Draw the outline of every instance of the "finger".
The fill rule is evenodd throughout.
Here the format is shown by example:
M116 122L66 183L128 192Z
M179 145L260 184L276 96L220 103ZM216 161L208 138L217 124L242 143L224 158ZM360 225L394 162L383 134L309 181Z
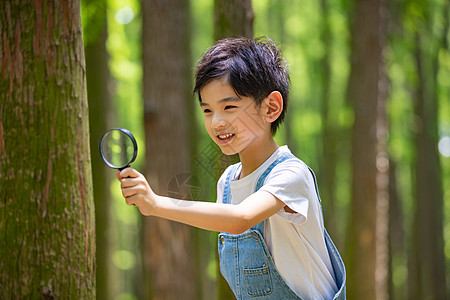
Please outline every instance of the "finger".
M125 200L126 204L132 206L136 206L137 198L137 197L133 195L133 196L126 197Z
M122 194L124 198L128 198L133 196L137 194L138 192L135 188L131 187L127 187L129 188L122 188Z
M134 197L127 197L129 198L125 198L125 200L126 204L130 206L134 206L136 205L134 199Z
M120 177L120 172L118 169L115 174L118 180L122 179Z
M134 169L132 168L125 168L120 172L120 176L122 179L125 178L129 177L131 178L135 178L139 177L140 173Z
M127 188L136 186L139 182L136 179L132 178L124 178L120 180L121 182L121 188Z

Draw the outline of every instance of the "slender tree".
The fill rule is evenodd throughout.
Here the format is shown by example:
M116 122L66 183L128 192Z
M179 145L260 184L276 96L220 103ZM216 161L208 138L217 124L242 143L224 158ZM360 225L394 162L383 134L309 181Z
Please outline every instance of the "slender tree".
M185 188L189 189L184 174L190 174L191 159L190 146L188 105L192 105L191 81L192 73L190 61L189 26L189 1L181 0L158 1L154 0L147 0L142 2L143 24L143 80L144 114L146 141L146 175L152 187L157 193L167 195L171 192L176 193L171 195L183 198L187 196L181 191ZM196 277L194 271L192 228L185 225L166 220L146 217L143 221L143 257L145 277L144 286L148 288L141 297L147 299L199 299L196 294Z
M401 296L406 294L405 289L401 286L396 286L393 277L394 269L403 255L404 247L404 231L403 224L404 220L400 196L398 189L397 176L396 172L397 170L397 163L391 159L389 165L389 229L388 233L389 243L389 255L388 259L389 263L388 282L388 287L389 299L402 299Z
M107 31L107 20L106 16L107 8L106 1L101 0L92 2L82 1L83 15L84 40L86 59L86 77L89 111L91 155L96 227L96 272L97 300L111 299L111 275L113 270L111 263L111 232L110 187L113 172L105 166L99 155L98 144L103 133L109 128L108 124L111 118L111 94L109 89L110 81L110 76L108 64L108 55L106 47Z
M352 151L353 179L352 195L348 236L348 244L346 264L348 272L348 299L387 299L387 228L388 220L387 216L388 198L387 180L388 160L386 153L386 116L385 101L387 94L387 85L384 79L383 62L383 51L385 32L383 16L384 8L383 0L368 1L356 0L354 3L353 20L351 27L351 68L348 86L348 97L354 108L354 117Z
M88 110L86 96L84 50L83 49L79 1L22 1L9 0L0 2L0 29L2 36L0 43L1 78L0 83L0 233L0 299L95 299L95 229L89 145Z
M328 0L321 0L320 5L322 17L321 40L325 49L323 56L319 62L320 66L321 92L321 113L323 128L323 136L322 143L323 159L321 168L324 180L324 199L326 199L326 205L324 205L324 217L327 229L332 237L335 239L339 237L337 229L336 210L336 176L337 154L337 136L339 131L333 110L331 98L331 65L332 39L332 34L330 24L330 13Z
M416 20L418 25L413 32L415 43L414 55L417 74L417 80L413 95L414 103L414 113L416 122L415 139L416 154L414 159L415 173L414 193L415 197L415 208L413 224L412 248L410 262L410 273L408 299L447 299L448 295L446 287L444 243L443 232L443 191L441 177L441 170L437 146L438 142L438 112L437 77L439 65L438 60L439 50L445 47L448 31L443 29L440 37L436 31L433 23L435 12L432 6L423 3L420 7L422 18ZM449 3L442 10L448 15Z
M251 0L214 0L214 37L216 41L227 37L246 37L253 38L253 21L254 17Z

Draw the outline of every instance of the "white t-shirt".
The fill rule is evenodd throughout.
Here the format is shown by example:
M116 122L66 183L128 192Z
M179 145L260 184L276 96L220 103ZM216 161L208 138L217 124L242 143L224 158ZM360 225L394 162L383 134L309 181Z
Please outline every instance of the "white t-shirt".
M269 192L297 213L288 213L283 209L268 219L265 224L264 238L278 270L290 288L298 295L304 299L332 299L338 289L335 282L333 270L324 240L324 227L321 208L316 195L313 178L307 166L299 158L290 158L275 166L266 178L260 190ZM254 193L258 179L269 166L273 162L283 153L291 153L286 145L277 149L272 156L257 169L249 175L241 179L237 179L241 171L240 166L230 181L231 193L231 204L238 204L249 196ZM226 176L230 170L230 166L222 175L218 182L217 189L217 202L221 203Z

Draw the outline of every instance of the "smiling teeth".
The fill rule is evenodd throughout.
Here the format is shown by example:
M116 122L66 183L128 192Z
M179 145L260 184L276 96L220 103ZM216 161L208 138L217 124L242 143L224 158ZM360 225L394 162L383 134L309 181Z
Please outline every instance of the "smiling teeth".
M234 134L230 134L232 133L228 134L220 135L218 136L220 139L224 139L232 137Z

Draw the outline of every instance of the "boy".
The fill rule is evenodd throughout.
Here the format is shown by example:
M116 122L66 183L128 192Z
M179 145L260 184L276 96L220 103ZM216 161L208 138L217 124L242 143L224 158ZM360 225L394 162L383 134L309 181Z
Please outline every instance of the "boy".
M175 199L155 195L143 175L130 168L117 173L127 205L137 205L142 215L154 215L209 230L219 231L219 254L221 271L238 299L252 299L256 297L272 299L345 299L345 271L338 253L324 229L321 209L313 173L302 161L292 155L287 146L279 147L272 137L285 116L289 91L289 77L286 63L274 43L268 39L253 40L238 38L220 41L205 53L197 66L195 92L198 96L203 113L207 132L223 153L230 155L238 153L240 160L238 164L228 167L219 180L217 190L217 203L192 201L191 206Z

